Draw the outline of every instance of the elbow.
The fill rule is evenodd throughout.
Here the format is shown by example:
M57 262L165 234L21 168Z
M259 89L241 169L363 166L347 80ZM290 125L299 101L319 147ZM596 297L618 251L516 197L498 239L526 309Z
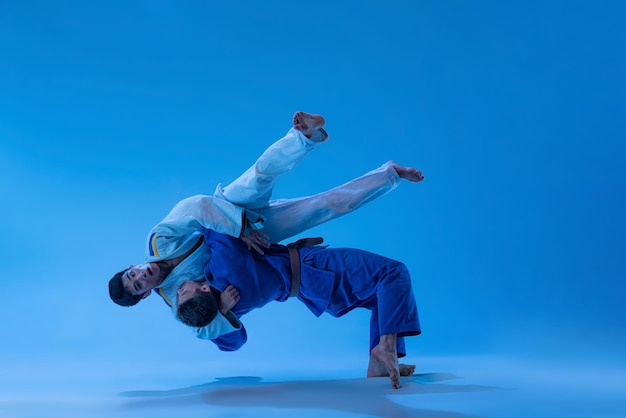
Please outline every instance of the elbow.
M220 351L230 352L235 351L241 348L247 341L247 334L242 326L241 330L227 334L212 341L217 345Z

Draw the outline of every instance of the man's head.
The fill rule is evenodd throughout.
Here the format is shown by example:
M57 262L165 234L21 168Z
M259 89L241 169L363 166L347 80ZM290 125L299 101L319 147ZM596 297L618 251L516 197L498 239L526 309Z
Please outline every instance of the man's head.
M150 295L152 289L158 286L161 282L161 269L157 263L146 263L138 265L132 265L127 269L115 274L109 282L109 293L112 300L119 305L124 306L133 306L143 299Z
M189 326L198 327L203 327L207 325L216 317L218 310L218 302L219 294L215 295L218 291L213 290L206 282L186 281L178 289L176 301L178 319Z

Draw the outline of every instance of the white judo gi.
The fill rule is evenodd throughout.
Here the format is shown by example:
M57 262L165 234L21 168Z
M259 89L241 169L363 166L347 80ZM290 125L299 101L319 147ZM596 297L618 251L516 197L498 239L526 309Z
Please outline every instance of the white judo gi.
M310 139L297 130L291 128L284 137L272 144L246 172L226 187L218 185L214 195L196 195L180 201L162 221L152 228L148 236L145 262L153 262L175 258L189 252L202 238L205 230L209 229L238 238L247 228L260 229L269 237L271 243L275 243L350 212L370 201L386 194L398 186L400 178L389 162L352 181L317 195L292 199L270 200L274 185L278 176L296 166L305 156L326 138L318 129ZM209 248L203 244L176 266L156 291L172 309L172 313L176 316L175 299L178 288L185 280L204 280L204 267L211 257ZM212 339L237 329L221 314L206 327L196 329L196 337L203 339Z

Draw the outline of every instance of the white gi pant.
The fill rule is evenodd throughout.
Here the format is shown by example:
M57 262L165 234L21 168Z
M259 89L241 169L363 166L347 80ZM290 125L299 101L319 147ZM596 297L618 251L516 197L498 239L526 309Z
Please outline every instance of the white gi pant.
M284 137L272 144L250 168L233 182L222 188L221 184L217 186L214 196L250 210L265 218L261 225L252 224L253 228L263 228L262 232L269 236L270 242L275 243L357 209L366 203L390 192L399 184L400 178L389 162L347 183L316 195L291 199L270 200L274 185L279 175L292 169L312 150L325 139L318 129L310 140L300 132L292 128Z

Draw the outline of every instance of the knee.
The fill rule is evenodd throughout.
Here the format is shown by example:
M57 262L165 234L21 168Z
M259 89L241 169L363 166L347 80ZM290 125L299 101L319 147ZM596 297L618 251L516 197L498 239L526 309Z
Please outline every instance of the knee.
M393 260L389 266L389 271L391 279L399 284L404 283L408 284L409 287L411 283L411 278L408 269L405 264L399 261Z
M400 273L405 274L409 274L408 269L404 263L399 261L393 260L392 259L391 268L396 271L400 274Z

